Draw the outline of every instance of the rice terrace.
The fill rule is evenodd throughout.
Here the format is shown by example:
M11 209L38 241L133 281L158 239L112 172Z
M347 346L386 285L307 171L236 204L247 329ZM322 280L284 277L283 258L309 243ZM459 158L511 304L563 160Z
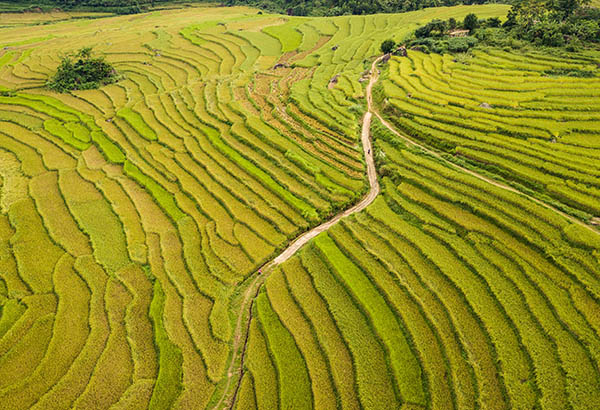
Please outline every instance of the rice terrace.
M0 230L0 409L537 409L600 409L600 14L599 3L519 1L501 4L358 11L337 6L325 17L321 9L290 8L286 14L248 6L241 0L226 5L177 3L116 13L111 9L22 10L10 2L0 2Z

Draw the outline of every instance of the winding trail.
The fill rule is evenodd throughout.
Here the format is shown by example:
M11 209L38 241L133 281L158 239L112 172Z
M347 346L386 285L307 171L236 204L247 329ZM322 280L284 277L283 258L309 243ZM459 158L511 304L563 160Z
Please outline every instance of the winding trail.
M369 83L366 88L368 110L363 117L362 122L361 138L367 169L369 188L367 195L359 202L350 208L336 215L331 219L297 237L291 244L276 257L259 269L260 274L255 277L244 293L234 333L231 361L227 371L227 381L220 399L213 409L233 409L243 374L244 363L250 325L252 317L252 307L260 289L272 269L290 258L303 246L319 234L329 229L343 218L364 209L374 201L380 191L375 165L370 135L370 129L373 109L372 94L372 89L378 78L379 73L376 68L376 63L383 57L379 57L373 64ZM232 394L230 391L233 379L237 381Z
M540 205L597 234L600 232L584 222L536 198L524 193L513 187L490 178L448 160L439 153L418 143L396 131L392 125L382 117L374 107L372 95L372 89L379 76L377 64L383 57L383 55L372 62L370 80L366 88L366 94L368 110L363 117L362 124L361 139L367 167L367 172L370 189L366 196L358 203L352 207L338 214L331 219L299 236L283 251L279 255L259 269L260 274L256 275L244 293L237 321L234 335L231 361L227 373L227 381L220 399L213 409L232 409L234 405L241 383L254 301L271 270L291 257L303 246L319 234L329 229L343 218L364 209L374 201L380 191L373 155L370 132L371 121L373 113L387 129L405 142L431 155L456 169L466 173L494 186L523 196ZM230 393L234 379L237 382Z

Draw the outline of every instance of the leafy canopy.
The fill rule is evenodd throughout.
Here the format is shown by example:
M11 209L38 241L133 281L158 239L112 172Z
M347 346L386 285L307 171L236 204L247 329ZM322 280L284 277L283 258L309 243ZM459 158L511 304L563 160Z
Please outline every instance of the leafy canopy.
M385 54L392 52L392 51L396 45L394 41L390 39L383 41L380 47L381 51Z
M116 82L118 78L116 71L110 64L105 61L104 57L93 57L91 47L84 47L74 54L67 55L63 57L55 75L46 85L51 89L60 92L66 92L74 90L83 90L99 88L104 85Z
M466 15L464 19L463 24L464 28L470 31L472 31L478 27L479 23L478 19L476 15L472 13Z

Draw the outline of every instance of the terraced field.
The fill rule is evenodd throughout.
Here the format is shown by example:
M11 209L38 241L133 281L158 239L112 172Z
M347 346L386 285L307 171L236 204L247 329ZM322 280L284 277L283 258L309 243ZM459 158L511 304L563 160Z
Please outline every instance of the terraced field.
M387 110L396 125L406 133L420 140L487 169L496 174L552 199L570 213L589 219L600 215L599 143L600 127L600 77L582 78L554 75L553 72L581 70L595 72L598 66L598 53L588 53L569 58L562 58L533 53L518 55L491 49L486 51L478 51L468 63L453 62L453 56L427 55L412 51L407 58L391 60L388 79L383 82L383 92L387 100Z
M248 367L241 385L238 409L250 402L279 402L281 407L331 407L333 402L348 407L389 408L389 402L410 408L542 408L547 409L598 408L600 402L598 284L600 269L600 236L595 229L534 198L523 196L510 186L464 168L423 144L443 142L442 137L420 137L417 126L411 139L398 134L380 122L372 124L383 195L364 211L343 220L278 268L268 278L257 299L256 318L250 327ZM392 94L380 95L381 103L395 107L388 117L398 125L419 118L407 110L420 108L413 96L395 99ZM422 77L410 70L393 71L399 65L436 57L413 53L392 62L383 85L387 93L391 83L417 81ZM304 393L296 398L289 393L304 385ZM267 351L272 363L257 362ZM443 124L431 106L425 110ZM400 100L405 111L399 116Z
M367 106L361 76L370 69L382 39L404 37L421 22L476 13L481 17L505 15L507 6L492 5L433 9L403 14L312 19L262 15L249 8L194 8L92 20L67 21L33 27L0 23L0 259L0 402L3 408L414 408L595 408L600 401L600 236L581 221L591 219L594 200L595 119L599 110L586 96L595 96L596 80L570 79L562 90L580 90L545 106L526 91L485 89L486 61L520 62L500 51L479 55L471 62L477 93L460 94L466 70L447 59L411 53L408 59L393 60L383 74L376 116L384 112L404 132L421 120L412 138L439 149L458 139L464 148L499 160L492 170L508 180L516 158L528 158L518 170L534 180L525 188L543 194L553 208L463 172L452 163L412 146L374 119L372 132L382 194L365 210L343 219L280 265L270 263L297 236L360 201L369 189L359 128ZM42 88L64 53L90 44L107 56L124 78L102 89L59 95ZM573 60L541 59L529 68L506 67L506 76L521 74L522 84L547 82L550 96L558 79L538 75L547 68L584 67L598 56L590 55ZM554 164L560 159L561 173L549 182L536 174L532 161ZM556 193L556 182L579 191L578 203ZM470 110L440 114L430 100L445 95L443 110ZM472 119L480 128L455 125L450 116ZM524 124L507 125L508 112L523 114ZM576 223L558 213L561 208L583 218ZM494 107L488 111L478 107L480 97ZM450 84L443 94L436 87L442 79ZM517 105L499 103L523 94ZM431 136L435 121L440 133Z

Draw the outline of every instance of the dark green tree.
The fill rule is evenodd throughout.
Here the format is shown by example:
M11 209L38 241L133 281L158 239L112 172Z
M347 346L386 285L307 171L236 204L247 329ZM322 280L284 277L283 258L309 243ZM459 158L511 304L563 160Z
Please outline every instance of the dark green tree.
M446 32L447 28L447 23L444 21L438 19L434 19L429 23L428 24L431 28L430 32L437 32L437 35L442 35Z
M468 30L472 31L478 27L479 23L478 19L476 15L472 13L471 13L467 15L466 15L463 22L463 27Z
M113 67L102 57L93 57L91 47L84 47L74 54L67 55L63 57L55 75L46 85L51 89L60 92L67 92L73 90L81 90L98 88L104 85L112 83L117 81L117 74Z
M392 51L396 45L395 41L389 39L387 40L386 40L381 43L380 50L385 54L392 52Z
M560 15L564 20L570 16L579 8L583 5L589 4L591 0L556 0L553 2L551 2L552 6Z
M416 29L415 34L416 37L419 38L424 38L429 36L431 32L431 28L430 25L427 24Z
M497 28L501 26L501 20L497 17L491 17L491 18L486 19L484 23L486 27L488 27Z
M457 22L455 18L451 17L448 21L447 25L449 30L454 30L457 26Z

